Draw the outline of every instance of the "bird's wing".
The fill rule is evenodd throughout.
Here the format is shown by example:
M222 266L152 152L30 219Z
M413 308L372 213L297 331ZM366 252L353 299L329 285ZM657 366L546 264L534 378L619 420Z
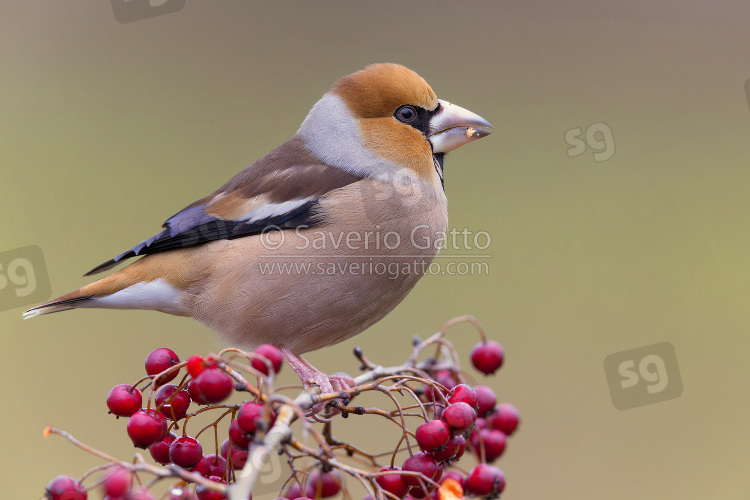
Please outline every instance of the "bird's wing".
M102 272L131 257L161 252L203 244L220 239L231 239L255 235L271 228L282 229L313 225L321 220L314 210L322 196L331 191L358 181L360 177L324 163L310 153L296 136L243 170L212 194L189 205L166 221L162 231L88 272L86 276Z

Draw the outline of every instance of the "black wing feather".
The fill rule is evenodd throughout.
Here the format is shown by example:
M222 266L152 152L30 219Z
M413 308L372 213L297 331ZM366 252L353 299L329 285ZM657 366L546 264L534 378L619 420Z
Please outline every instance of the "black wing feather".
M205 205L196 206L175 215L164 224L165 229L127 251L87 272L84 276L96 274L112 268L123 260L136 256L151 254L195 246L221 239L234 239L259 234L265 231L304 227L311 227L319 223L321 218L316 216L314 208L318 203L318 199L301 205L288 213L249 223L242 221L229 221L206 215L202 212Z

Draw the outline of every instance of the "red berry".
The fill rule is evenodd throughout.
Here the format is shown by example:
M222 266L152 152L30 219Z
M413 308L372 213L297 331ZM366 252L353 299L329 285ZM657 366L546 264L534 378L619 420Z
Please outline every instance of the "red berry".
M169 453L170 461L175 464L186 469L191 469L198 465L203 456L203 452L202 447L199 441L192 437L184 435L176 439L170 446Z
M436 488L433 484L425 484L425 487L419 486L412 487L409 491L409 497L415 499L419 500L424 499L431 495L435 492Z
M502 471L496 467L485 464L477 464L466 479L465 487L466 491L470 494L478 496L490 496L495 497L501 493L505 486L505 477Z
M219 492L212 490L207 487L203 485L198 485L195 490L198 500L224 500L228 497ZM209 479L217 483L221 483L223 482L221 478L216 476L210 476L206 479ZM253 499L251 494L248 500Z
M439 482L442 477L444 470L444 465L438 462L437 466L437 470L436 474L432 478L435 482Z
M465 451L467 446L466 439L462 436L455 436L454 438L458 440L458 447L455 456L451 459L456 461L460 459L463 455Z
M422 452L418 452L405 460L401 470L411 472L418 472L431 479L438 473L438 464L429 454ZM420 483L419 477L415 476L404 475L403 478L406 484L410 486L418 486Z
M137 447L144 449L161 440L166 436L168 427L165 417L160 413L152 409L149 410L141 409L130 417L127 426L127 432L133 443Z
M504 357L503 347L495 341L489 340L484 342L481 342L473 347L471 353L471 361L474 367L479 371L485 374L494 374L502 365Z
M433 380L446 387L448 391L455 386L457 382L449 370L439 370L433 375ZM434 387L427 385L424 390L424 394L426 402L442 402L442 397L438 394L438 390L444 394L448 393L437 387Z
M104 490L107 495L113 498L123 497L127 493L130 488L132 480L131 473L121 467L117 467L110 472L106 477L104 481Z
M286 492L284 493L283 498L286 498L288 500L295 500L301 496L301 489L298 483L294 482L288 488Z
M438 462L442 462L454 459L461 449L461 448L465 448L465 439L461 435L456 435L451 437L449 441L446 445L439 449L432 451L431 456Z
M203 456L201 460L191 471L191 472L200 474L205 477L209 477L212 476L220 478L223 483L224 481L223 477L227 470L227 461L220 455L211 454Z
M450 438L450 432L446 424L440 420L431 420L418 426L416 430L416 440L421 449L428 452L435 450L447 444Z
M427 403L434 403L443 401L438 393L440 390L429 385L424 388L424 401Z
M212 476L210 466L206 457L207 456L203 456L197 465L189 471L191 472L199 474L205 477Z
M282 355L278 348L269 344L262 344L254 350L254 353L267 359L270 363L274 373L279 373L282 363ZM265 375L269 375L269 366L264 360L256 358L252 358L251 363L252 367Z
M229 430L229 439L237 448L242 449L247 449L252 439L252 434L245 433L238 425L238 420L236 419L230 423Z
M155 397L155 402L157 406L161 406L160 411L166 418L170 419L179 420L185 417L190 403L190 397L187 391L183 390L177 391L178 386L171 384L166 384L159 389ZM171 402L161 405L171 397L172 397Z
M147 357L145 363L145 368L148 375L157 375L166 370L179 363L180 360L174 351L167 348L158 348L151 352ZM169 374L159 378L156 385L160 385L168 382L174 379L178 373L178 369Z
M520 415L516 407L509 403L502 403L496 407L494 413L488 417L489 424L492 428L497 429L503 432L507 435L511 435L517 428L520 420Z
M233 379L223 371L217 368L210 368L202 371L195 380L196 387L203 399L209 403L218 403L224 400L231 394L233 387Z
M224 500L228 498L221 493L206 488L201 486L196 488L196 498L199 500Z
M445 387L450 391L458 383L452 372L449 370L439 370L435 373L434 380L436 381Z
M227 469L227 462L222 456L214 454L205 455L204 459L207 463L209 467L209 475L220 477L223 476Z
M148 447L149 451L153 459L158 463L165 465L170 463L169 454L169 448L172 443L177 437L174 433L170 433L162 440Z
M195 378L205 367L205 361L203 357L197 355L193 355L187 360L186 368L191 377Z
M262 421L264 409L264 406L260 404L251 402L246 402L241 406L236 419L239 426L243 431L252 435L258 430L258 424L262 425Z
M496 397L494 391L488 387L479 385L474 388L474 389L478 397L478 408L477 415L480 419L486 417L494 408L496 404Z
M404 476L397 474L385 474L380 476L376 477L377 484L384 490L400 498L404 498L408 492L409 487L404 480ZM394 471L400 471L401 467L395 467L391 469L388 467L384 467L379 470L379 472Z
M196 384L196 378L192 378L188 384L187 388L190 399L200 405L205 405L210 404L203 396L200 392Z
M80 482L71 477L64 475L60 475L55 478L47 485L45 496L52 500L87 500L87 492Z
M476 410L478 405L478 397L475 391L469 386L465 384L459 384L453 388L449 394L448 399L449 403L464 402Z
M475 427L471 432L468 439L468 442L472 450L476 450L478 454L481 446L480 441L480 435L481 429Z
M491 463L501 456L505 449L506 445L506 436L502 431L491 429L482 429L479 433L479 438L482 442L484 447L485 459L487 463ZM479 452L478 446L475 451Z
M231 464L234 469L242 469L247 461L248 455L248 451L239 449L234 446L231 446ZM230 442L228 438L222 443L220 450L221 456L229 461L228 452Z
M441 418L446 424L453 435L463 434L466 432L470 431L476 421L477 415L474 409L463 401L449 405L443 412Z
M476 429L484 429L489 428L489 426L486 418L480 418L478 417L473 430Z
M118 416L129 417L140 409L142 405L142 396L140 391L131 385L125 384L120 384L111 389L106 400L107 405L111 413Z
M229 438L228 438L223 441L221 446L220 447L220 454L223 458L227 459L227 452L228 448L231 443Z
M231 463L232 467L236 470L241 470L245 465L247 461L248 457L248 451L239 449L235 447L232 447L231 458Z
M316 470L308 477L307 495L311 498L328 498L336 495L341 489L342 479L340 474L337 470L332 470L329 472L323 472Z

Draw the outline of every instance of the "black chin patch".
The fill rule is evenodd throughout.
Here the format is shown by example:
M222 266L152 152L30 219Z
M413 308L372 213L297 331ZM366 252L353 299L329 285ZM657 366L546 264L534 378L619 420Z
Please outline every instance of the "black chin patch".
M441 185L442 185L444 190L444 174L443 169L444 153L433 153L433 161L435 169L441 181Z

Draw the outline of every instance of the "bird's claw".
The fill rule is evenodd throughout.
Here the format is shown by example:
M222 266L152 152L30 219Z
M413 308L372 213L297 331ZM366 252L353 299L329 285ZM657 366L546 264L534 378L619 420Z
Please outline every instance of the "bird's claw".
M343 373L337 373L330 376L321 372L311 373L307 380L302 380L306 390L313 389L313 385L317 387L320 392L319 394L343 393L356 385L352 377ZM317 403L304 414L309 417L315 415L321 412L329 405L334 414L341 412L335 406L328 404L334 401L344 400L344 402L348 402L349 397L341 398L331 399Z
M341 393L353 388L356 384L353 378L347 374L343 373L335 373L330 376L318 370L308 362L292 353L289 349L282 347L281 349L282 355L294 371L299 375L305 390L319 394ZM306 416L310 417L319 413L327 406L328 401L321 401L305 412ZM333 408L334 414L339 411Z

